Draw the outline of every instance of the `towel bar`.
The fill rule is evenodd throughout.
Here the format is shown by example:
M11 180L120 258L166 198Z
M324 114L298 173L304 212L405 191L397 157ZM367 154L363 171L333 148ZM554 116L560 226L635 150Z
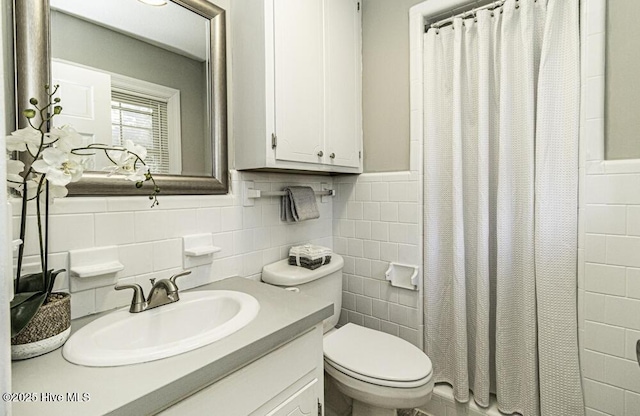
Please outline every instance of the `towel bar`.
M284 191L265 191L255 190L251 189L252 193L251 193L246 197L250 198L271 197L282 196L286 195ZM315 191L315 196L335 196L335 190L330 189L330 190Z
M258 189L254 189L255 185L254 181L242 181L242 192L243 206L253 206L255 199L263 197L279 197L285 195L285 191L262 191ZM324 197L332 197L336 196L336 191L333 189L327 189L323 186L330 186L326 183L321 183L322 191L315 191L315 195L322 197L322 202L327 202Z

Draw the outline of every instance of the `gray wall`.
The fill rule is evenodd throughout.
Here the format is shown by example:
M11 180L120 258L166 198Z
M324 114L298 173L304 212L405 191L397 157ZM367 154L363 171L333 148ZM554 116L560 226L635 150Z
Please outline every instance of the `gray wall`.
M364 172L377 172L409 170L410 125L409 80L409 8L424 0L363 0L363 110Z
M139 79L181 90L182 170L185 175L206 175L205 152L204 140L205 136L206 88L205 79L206 64L180 55L110 30L62 13L52 12L51 25L52 57L61 59Z
M640 46L640 28L636 21L640 11L640 0L617 0L607 2L606 67L606 84L605 127L606 159L621 159L640 158L640 118L638 114L638 104L640 100L640 84L637 80L640 69L640 57L638 53Z

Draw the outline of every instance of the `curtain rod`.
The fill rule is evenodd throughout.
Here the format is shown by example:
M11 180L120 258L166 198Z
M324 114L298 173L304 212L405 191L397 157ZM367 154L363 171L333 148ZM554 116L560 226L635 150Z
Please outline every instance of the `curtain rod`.
M476 15L478 11L483 10L494 10L503 6L506 0L498 0L485 5L457 14L445 19L443 19L432 24L428 27L438 29L442 27L453 23L453 20L457 18L465 18ZM425 33L428 29L427 24L425 26Z

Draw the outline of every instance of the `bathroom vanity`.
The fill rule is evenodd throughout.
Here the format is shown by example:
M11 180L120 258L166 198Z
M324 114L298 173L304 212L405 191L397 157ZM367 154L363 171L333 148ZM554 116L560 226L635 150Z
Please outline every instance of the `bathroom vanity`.
M71 364L64 359L60 349L40 357L13 363L13 393L25 393L30 400L13 403L14 415L67 415L72 414L95 415L200 415L205 414L230 416L263 415L317 414L324 404L323 383L322 321L333 313L333 304L242 278L231 278L201 287L195 290L227 290L243 292L255 297L260 304L260 312L250 324L221 340L189 352L160 360L139 364L114 367L87 367ZM72 323L72 332L101 316L102 313L77 320Z

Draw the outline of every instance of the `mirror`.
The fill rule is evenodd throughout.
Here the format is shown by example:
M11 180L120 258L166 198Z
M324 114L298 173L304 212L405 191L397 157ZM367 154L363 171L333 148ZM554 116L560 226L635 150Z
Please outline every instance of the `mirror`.
M606 33L590 35L590 41L596 42L606 38L606 43L601 43L605 50L605 158L609 160L626 159L640 159L640 119L637 113L640 100L640 84L633 81L640 71L640 59L637 52L639 43L640 30L634 20L636 13L640 12L640 3L636 0L619 0L606 2Z
M17 99L19 109L26 108L30 96L40 98L42 86L47 83L60 84L59 94L64 110L55 124L71 124L89 143L94 142L118 144L130 139L148 149L147 160L163 194L221 194L227 192L226 60L225 11L204 0L167 0L163 6L151 6L139 0L50 0L20 0L15 4L16 26ZM86 173L81 181L69 186L70 195L144 195L145 190L137 190L114 178L110 178L100 169L107 164L96 155L91 162L93 172Z

